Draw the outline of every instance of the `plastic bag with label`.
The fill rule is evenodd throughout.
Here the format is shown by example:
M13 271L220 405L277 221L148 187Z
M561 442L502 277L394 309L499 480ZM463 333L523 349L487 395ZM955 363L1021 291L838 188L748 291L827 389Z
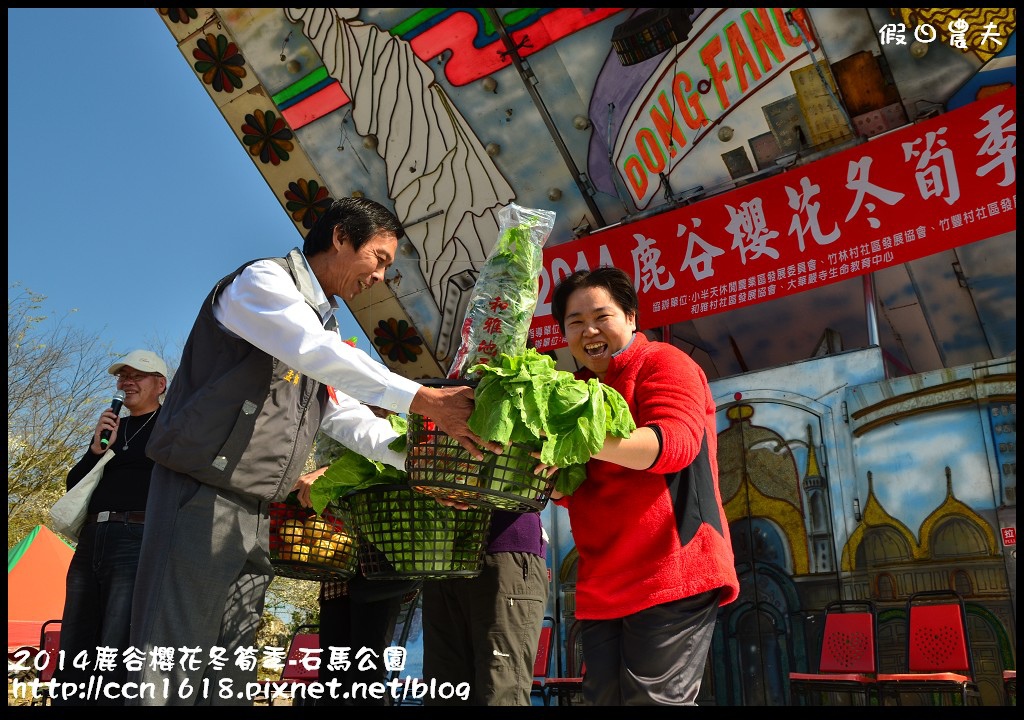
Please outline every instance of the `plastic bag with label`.
M467 370L480 363L489 364L501 354L517 355L525 351L530 327L538 299L538 283L543 264L543 247L553 228L556 214L552 211L524 208L513 203L498 210L499 236L483 267L471 293L461 331L461 342L448 373L448 378L468 378Z

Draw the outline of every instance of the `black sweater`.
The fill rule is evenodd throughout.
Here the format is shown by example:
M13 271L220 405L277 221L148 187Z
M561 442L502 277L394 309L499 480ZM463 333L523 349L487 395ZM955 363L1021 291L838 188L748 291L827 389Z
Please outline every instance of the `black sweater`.
M115 451L115 455L104 467L102 477L91 497L88 512L92 514L104 511L145 511L151 474L154 463L146 456L145 449L155 423L152 417L160 409L149 414L121 418L117 440L109 446ZM85 455L68 473L66 484L69 490L83 479L102 457L87 449ZM123 450L125 439L129 439L129 449Z

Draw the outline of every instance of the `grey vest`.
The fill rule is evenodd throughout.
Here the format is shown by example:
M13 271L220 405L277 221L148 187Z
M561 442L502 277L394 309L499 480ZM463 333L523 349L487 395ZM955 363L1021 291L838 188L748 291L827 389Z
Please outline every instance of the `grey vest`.
M184 347L181 363L170 385L147 447L147 455L156 463L206 484L265 501L280 501L290 492L309 455L327 401L326 386L302 374L249 343L228 333L215 320L213 310L219 292L238 276L254 259L221 280L206 298ZM295 249L286 258L271 258L287 269L315 315L321 321L312 294L312 283L300 253Z

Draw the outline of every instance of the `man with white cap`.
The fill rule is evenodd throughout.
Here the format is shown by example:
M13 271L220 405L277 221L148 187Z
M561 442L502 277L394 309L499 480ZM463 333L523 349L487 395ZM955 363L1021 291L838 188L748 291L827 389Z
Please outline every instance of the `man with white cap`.
M118 395L128 413L124 418L111 406L102 411L85 454L67 475L67 490L78 484L108 452L112 455L102 468L102 476L89 499L87 519L67 573L66 596L61 629L61 649L67 661L56 674L58 681L89 685L89 675L103 675L104 682L123 683L127 676L122 654L129 646L132 601L143 534L146 506L153 464L144 451L161 407L160 400L167 387L168 368L157 353L141 349L132 351L109 367L108 372L117 378ZM115 691L112 698L54 698L54 704L123 704ZM99 646L117 649L117 658L109 670L94 670ZM72 661L84 651L89 665Z

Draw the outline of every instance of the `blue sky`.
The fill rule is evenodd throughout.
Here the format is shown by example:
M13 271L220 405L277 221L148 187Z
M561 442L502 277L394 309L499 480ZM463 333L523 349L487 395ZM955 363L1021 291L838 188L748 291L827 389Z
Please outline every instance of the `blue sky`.
M202 301L217 280L250 258L282 255L303 240L179 51L173 37L154 8L110 9L8 9L8 287L15 282L47 297L44 308L51 317L74 311L73 326L101 335L119 353L160 343L176 353L183 344ZM371 350L369 342L344 305L339 313L342 337L357 336L359 348Z

